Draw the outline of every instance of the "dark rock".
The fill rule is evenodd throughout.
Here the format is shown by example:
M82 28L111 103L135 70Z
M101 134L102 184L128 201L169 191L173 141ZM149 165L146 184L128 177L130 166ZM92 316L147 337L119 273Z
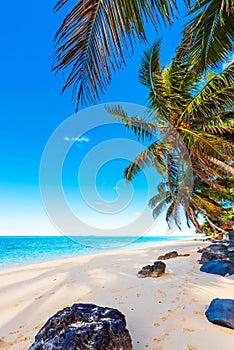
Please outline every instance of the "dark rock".
M211 301L211 303L205 314L209 321L215 324L234 329L234 300L230 299L221 299L217 298Z
M176 251L171 251L173 252L166 253L165 256L166 259L174 258L178 256L178 252Z
M161 261L157 261L156 263L155 261L153 265L148 265L143 267L138 273L138 277L159 277L164 273L166 268L166 264Z
M28 350L102 350L106 349L111 350L128 350L132 349L131 338L127 329L124 315L115 309L97 306L93 304L75 304L71 307L68 307L58 312L50 318L37 334L34 343Z
M234 260L234 250L230 250L230 252L228 249L227 255L230 260Z
M153 271L151 275L153 277L160 277L164 272L165 274L166 264L161 261L156 261L158 262L154 262L153 269Z
M202 252L202 253L201 257L199 261L200 264L204 264L206 262L210 260L214 260L216 257L217 256L213 253L207 252L209 251L206 251Z
M234 231L230 231L229 234L229 239L228 244L229 242L229 248L234 248Z
M178 257L187 257L191 255L188 253L184 254L179 254Z
M206 247L203 248L199 248L197 251L197 253L202 253L208 250L207 249Z
M194 241L204 241L202 242L207 241L211 241L211 238L209 237L205 237L203 238L195 238Z
M226 276L234 274L234 263L228 260L214 259L216 260L210 260L206 262L201 266L200 271L209 273L213 274L217 274L222 276Z
M159 257L158 255L158 260L166 260L164 255L160 255Z
M148 265L144 266L138 273L138 276L141 277L151 277L151 275L154 269L154 266L152 265Z
M210 260L214 260L217 259L234 261L234 250L230 249L229 248L227 245L223 244L213 244L209 246L198 250L199 253L202 253L201 260L198 262L202 264Z
M172 258L174 258L178 256L178 252L177 251L174 251L170 252L158 257L158 260L166 260Z
M199 248L197 252L200 253L206 252L217 253L222 253L226 251L227 251L228 248L227 245L223 244L212 244L203 248Z
M207 251L205 251L204 253L203 251L201 258L199 262L201 264L203 264L208 261L218 259L224 260L222 259L227 259L228 255L227 257L227 251L223 252L215 253Z
M212 252L216 253L214 252L218 253L222 252L227 251L227 245L223 244L211 244L211 245L207 247L208 251Z
M177 251L174 251L167 253L164 255L159 256L158 259L159 260L165 260L177 257L183 257L190 256L190 254L178 254L178 252Z

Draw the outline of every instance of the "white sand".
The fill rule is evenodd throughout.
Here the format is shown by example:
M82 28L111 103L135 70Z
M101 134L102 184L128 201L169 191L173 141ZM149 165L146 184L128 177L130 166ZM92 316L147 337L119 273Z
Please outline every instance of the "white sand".
M214 298L234 298L234 276L224 277L199 272L200 265L195 262L198 258L197 247L208 243L187 240L183 241L168 242L157 248L147 248L106 253L24 266L2 270L0 274L0 349L20 350L27 349L33 342L35 335L48 318L60 309L78 302L90 303L117 308L126 316L127 325L133 341L133 350L139 350L147 349L154 350L234 350L234 330L214 325L208 322L204 313L210 302ZM190 257L179 257L165 261L167 266L166 274L159 278L137 278L136 273L144 265L153 263L159 255L175 249L180 253L191 253Z

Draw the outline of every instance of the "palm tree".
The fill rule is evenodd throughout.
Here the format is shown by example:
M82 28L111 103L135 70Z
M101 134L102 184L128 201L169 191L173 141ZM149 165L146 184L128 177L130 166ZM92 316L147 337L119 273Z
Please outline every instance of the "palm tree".
M149 90L148 102L151 113L144 119L137 117L129 117L120 106L108 107L109 113L120 121L134 132L138 139L150 139L150 143L143 152L138 155L125 170L125 177L129 182L135 174L146 166L153 165L164 177L164 186L160 187L159 193L149 203L154 209L154 215L158 215L165 205L169 205L167 212L167 221L173 220L180 227L179 218L182 207L184 209L187 219L199 229L198 214L226 222L221 216L222 207L219 200L212 199L207 193L207 188L213 189L219 193L221 198L227 198L227 191L224 181L221 181L227 174L234 178L234 169L233 165L234 147L232 142L234 127L234 63L230 65L220 74L209 74L207 82L203 85L200 77L194 73L190 60L184 56L184 47L179 47L169 67L161 67L159 59L160 41L156 41L150 49L146 51L141 64L139 79ZM190 167L194 174L194 188L191 188L189 169Z
M146 42L145 23L152 22L156 30L161 18L165 24L171 24L177 9L177 0L78 0L67 15L56 34L55 41L57 48L54 57L53 70L67 69L71 68L62 90L73 85L73 99L84 104L98 102L100 93L104 92L111 80L112 73L126 65L126 58L132 53L136 41ZM194 5L188 12L193 17L184 30L184 41L188 52L191 56L191 62L199 72L203 71L206 67L215 65L233 51L234 27L234 0L196 0ZM57 12L69 0L59 0L55 8ZM184 0L185 5L190 8L190 0Z

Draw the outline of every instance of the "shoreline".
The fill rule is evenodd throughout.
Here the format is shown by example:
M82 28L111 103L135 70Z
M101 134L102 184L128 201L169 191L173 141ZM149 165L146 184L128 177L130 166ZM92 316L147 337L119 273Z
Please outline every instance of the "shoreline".
M25 350L33 343L34 337L43 324L56 312L75 303L89 303L116 308L125 315L128 329L132 337L134 350L168 350L173 348L176 342L178 350L205 350L210 347L214 350L232 350L234 331L220 326L213 325L206 319L205 311L212 299L217 297L224 298L233 298L234 292L234 276L224 277L204 273L199 271L197 248L210 243L195 240L189 238L182 240L168 241L153 247L109 251L100 253L50 261L8 268L0 271L0 305L2 316L0 322L0 349ZM166 274L156 279L148 278L137 278L136 274L142 266L153 263L160 255L175 249L180 253L189 253L190 257L179 257L166 260Z
M88 255L92 255L108 253L129 250L141 249L145 248L154 247L155 245L159 246L163 245L168 242L175 242L184 240L188 240L196 238L197 234L196 236L182 236L182 238L179 236L172 236L167 240L158 240L146 242L141 242L135 243L140 238L145 238L145 236L135 237L136 239L129 243L115 247L109 248L99 248L95 251L90 250L81 250L76 253L78 254L71 254L69 257L68 253L63 256L62 255L47 255L47 257L38 259L25 259L25 261L20 263L12 263L14 262L7 263L3 263L0 267L0 271L12 268L20 267L43 263L44 262L51 262L59 260L64 260L72 258L82 257ZM15 238L15 237L24 239L25 238L35 238L40 237L45 238L42 236L0 236L5 238L8 237ZM147 238L162 238L165 236L149 236ZM105 238L105 236L96 236L99 238ZM55 236L45 236L45 237L50 238ZM91 250L94 247L90 246ZM66 236L62 237L70 238Z

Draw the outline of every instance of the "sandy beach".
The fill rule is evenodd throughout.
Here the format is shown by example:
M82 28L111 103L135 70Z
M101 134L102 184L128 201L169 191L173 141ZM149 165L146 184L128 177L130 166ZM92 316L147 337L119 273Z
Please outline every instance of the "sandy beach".
M153 350L208 350L232 350L234 345L234 330L214 325L208 322L204 313L213 298L233 298L234 292L234 276L225 277L199 272L200 265L196 262L199 256L196 249L209 243L190 240L167 242L157 247L143 248L133 250L115 251L98 254L11 268L0 271L0 349L26 350L33 343L35 335L48 318L60 309L78 302L89 303L116 308L125 315L128 329L132 337L134 350L148 349ZM178 257L165 261L167 266L166 274L159 278L137 278L136 273L145 265L150 264L157 260L158 256L175 249L180 253L189 253L190 257Z

